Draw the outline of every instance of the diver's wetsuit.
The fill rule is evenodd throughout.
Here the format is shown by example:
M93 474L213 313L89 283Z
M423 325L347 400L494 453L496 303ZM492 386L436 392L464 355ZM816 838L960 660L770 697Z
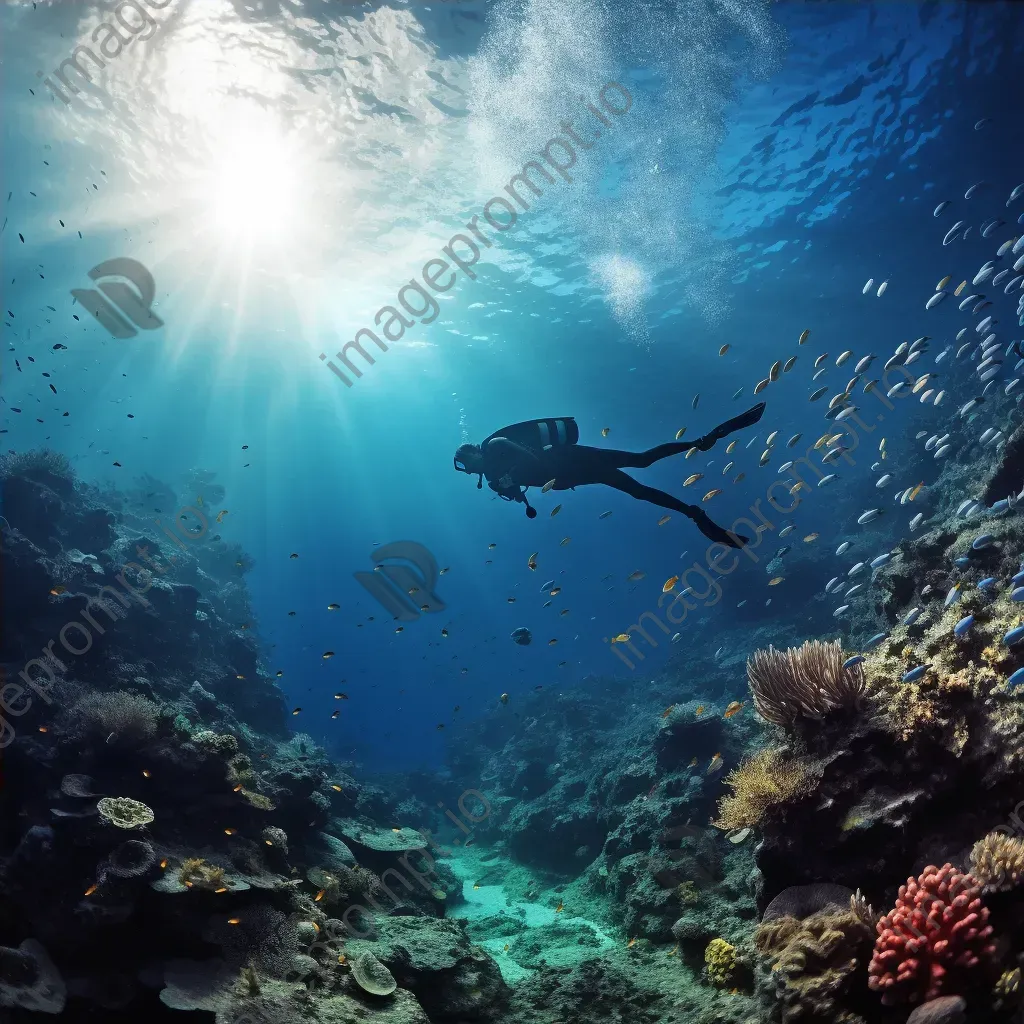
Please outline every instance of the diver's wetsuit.
M621 470L628 468L647 468L657 461L697 448L703 451L710 450L718 439L758 421L764 410L763 402L746 412L724 423L703 437L690 441L668 442L642 452L633 452L566 444L539 451L525 447L500 436L490 438L482 447L484 458L484 473L491 489L507 499L522 502L530 508L522 489L534 486L540 487L554 479L553 489L564 490L587 484L603 484L624 492L633 497L685 515L710 539L734 547L741 546L747 539L732 534L716 524L701 507L688 504L663 491L640 483Z

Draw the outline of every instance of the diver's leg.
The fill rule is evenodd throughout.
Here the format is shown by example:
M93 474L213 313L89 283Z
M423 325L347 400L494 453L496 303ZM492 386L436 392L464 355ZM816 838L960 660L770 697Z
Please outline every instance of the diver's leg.
M687 504L664 491L642 484L621 471L616 469L602 475L601 479L592 482L605 484L626 493L635 498L682 514L689 518L708 539L733 547L740 547L749 542L749 538L731 534L712 520L703 509L698 506Z
M743 413L723 423L704 436L691 441L668 442L642 452L636 453L622 451L606 450L610 464L618 468L645 468L662 459L683 453L695 447L702 451L710 450L717 441L735 431L754 424L760 420L766 405L762 402Z

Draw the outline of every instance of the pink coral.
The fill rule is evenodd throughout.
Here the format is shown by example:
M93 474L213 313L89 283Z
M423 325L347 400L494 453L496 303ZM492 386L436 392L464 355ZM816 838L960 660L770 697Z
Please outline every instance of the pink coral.
M989 911L982 903L979 884L971 875L961 873L948 863L941 868L928 865L918 879L911 878L900 888L895 908L876 925L878 934L869 970L869 988L882 993L882 1004L927 1001L955 991L960 976L976 969L982 961L993 958L992 927L987 924Z

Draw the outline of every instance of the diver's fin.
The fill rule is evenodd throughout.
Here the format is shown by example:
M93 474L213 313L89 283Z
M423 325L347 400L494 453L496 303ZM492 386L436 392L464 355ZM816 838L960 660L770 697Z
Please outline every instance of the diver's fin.
M714 522L700 506L688 505L686 514L707 539L734 548L740 548L749 543L749 538L730 532Z
M709 440L717 440L725 437L737 430L756 424L761 418L766 407L765 403L761 402L737 416L721 424L708 433L705 438Z

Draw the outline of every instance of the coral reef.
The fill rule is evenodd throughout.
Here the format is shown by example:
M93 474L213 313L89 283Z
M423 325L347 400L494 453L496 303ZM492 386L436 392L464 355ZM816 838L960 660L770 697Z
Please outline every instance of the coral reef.
M971 850L971 874L983 887L985 891L1007 891L1015 888L1024 882L1024 839L1008 836L1003 832L993 832L982 838Z

